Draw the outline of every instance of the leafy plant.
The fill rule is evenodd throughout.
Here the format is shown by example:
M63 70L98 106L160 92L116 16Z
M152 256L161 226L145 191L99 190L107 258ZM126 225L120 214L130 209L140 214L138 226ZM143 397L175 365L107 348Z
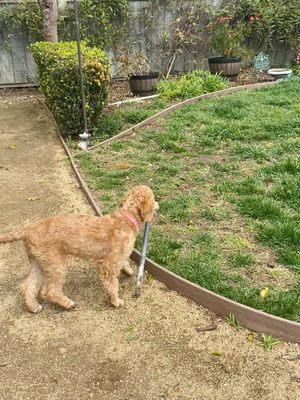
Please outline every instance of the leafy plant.
M243 56L243 52L248 48L245 46L246 40L253 39L257 48L262 48L267 51L271 51L275 43L281 42L294 49L298 49L300 42L300 21L299 0L266 0L262 1L254 0L223 0L214 11L212 20L208 27L212 33L212 47L221 53L227 56L237 55Z
M128 0L107 0L103 1L93 0L80 0L79 14L81 27L81 38L86 41L89 45L103 47L116 42L118 38L123 36L128 14ZM44 39L43 34L43 17L40 8L36 2L31 0L21 0L13 4L1 5L0 10L0 27L5 30L8 34L12 34L18 29L27 29L29 36L30 42L40 41ZM58 35L60 40L70 41L75 39L74 14L73 2L70 3L63 10L59 10L58 25Z
M217 16L207 27L211 34L211 47L216 51L222 55L226 57L247 57L251 55L251 50L244 45L247 34L244 23L240 21L233 21L233 17L229 16Z
M126 50L119 50L119 54L115 60L119 65L119 72L123 75L129 76L127 77L149 75L151 68L148 59L145 53L131 49L129 52L127 48Z
M107 0L103 1L95 0L80 0L79 7L80 28L81 32L81 38L91 46L96 46L103 48L110 44L115 44L119 38L123 38L128 15L128 0ZM58 25L59 37L66 41L75 39L74 18L74 10L72 2L60 15Z
M196 70L176 79L167 79L159 81L156 87L157 92L164 96L165 98L170 99L181 98L181 99L194 97L202 94L219 90L223 89L228 87L228 81L218 75L211 74L210 72L203 70Z
M235 314L230 313L226 319L227 322L238 331L242 329L242 326L239 322L234 315Z
M147 45L161 62L161 71L167 78L172 69L176 59L180 55L185 55L189 57L196 58L198 54L202 54L207 52L209 47L209 41L207 33L203 28L208 21L208 15L210 14L211 4L211 0L195 0L191 1L181 0L149 0L147 6L143 8L139 16L140 21L145 27L145 33L153 38ZM171 16L171 20L165 20L160 17L166 13ZM161 29L157 29L159 23Z
M75 42L61 42L57 43L41 42L37 42L30 47L37 65L40 79L40 87L46 98L47 104L52 111L55 118L61 130L64 135L77 135L83 132L83 120L81 108L82 108L80 92L77 52L77 46ZM107 100L109 79L109 72L108 57L106 53L96 48L90 48L86 44L82 44L83 64L83 71L85 87L86 105L88 124L91 130L95 128L101 116L101 112Z
M0 10L0 35L2 31L11 34L18 30L22 29L26 26L29 36L29 40L32 41L43 40L43 16L39 6L38 6L37 2L33 2L32 0L22 0L19 2L14 4L6 5L1 5Z
M281 342L281 341L275 338L274 338L270 335L262 334L261 345L264 349L266 351L268 351L272 349L275 345L279 345Z

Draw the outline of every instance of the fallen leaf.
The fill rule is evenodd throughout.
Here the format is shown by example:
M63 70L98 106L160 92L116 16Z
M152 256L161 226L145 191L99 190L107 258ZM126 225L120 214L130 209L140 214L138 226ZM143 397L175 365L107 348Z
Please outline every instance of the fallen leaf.
M269 289L270 288L267 287L263 288L260 292L260 297L262 298L266 298L269 294Z
M155 280L154 279L153 275L152 275L148 273L146 277L147 277L147 281L150 283L151 283Z
M247 339L251 344L254 340L254 333L252 332L247 335Z
M213 356L218 356L218 357L223 355L223 353L219 351L215 351L211 353Z
M11 149L16 149L16 145L13 144L9 146Z
M40 199L37 197L29 197L28 200L31 201L36 201Z

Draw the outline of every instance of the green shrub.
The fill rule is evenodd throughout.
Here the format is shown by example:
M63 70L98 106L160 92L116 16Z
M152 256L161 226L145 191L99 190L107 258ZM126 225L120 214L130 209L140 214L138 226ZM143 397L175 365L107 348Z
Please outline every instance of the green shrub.
M45 96L47 105L51 109L61 131L65 135L71 135L76 136L84 130L83 126L82 105L80 90L77 51L76 42L61 42L57 43L41 42L37 42L30 47L38 68L41 89ZM84 78L88 126L91 132L96 127L101 115L101 113L107 101L109 78L109 67L107 53L96 48L91 48L84 44L81 45L83 58L83 72Z
M208 71L204 70L196 70L176 79L168 79L162 80L157 84L156 88L157 92L164 96L165 98L169 99L173 99L177 98L182 99L190 98L210 92L212 92L226 88L228 84L227 80L217 75L212 74Z

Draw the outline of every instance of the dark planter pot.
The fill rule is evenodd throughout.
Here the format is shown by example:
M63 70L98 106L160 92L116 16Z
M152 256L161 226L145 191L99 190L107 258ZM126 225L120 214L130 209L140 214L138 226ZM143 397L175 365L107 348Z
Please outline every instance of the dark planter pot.
M152 74L141 76L131 76L129 81L130 87L131 90L134 95L143 96L151 95L154 91L154 87L157 82L159 77L159 73L150 73Z
M229 78L231 80L235 80L237 77L240 71L241 62L241 58L231 57L232 58L224 57L211 57L208 59L209 67L210 71L215 74L219 74L222 76Z

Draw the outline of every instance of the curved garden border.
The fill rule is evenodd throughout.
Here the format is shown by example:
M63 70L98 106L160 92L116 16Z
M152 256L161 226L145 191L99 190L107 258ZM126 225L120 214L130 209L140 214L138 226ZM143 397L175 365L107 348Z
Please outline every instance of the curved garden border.
M207 99L216 98L229 95L240 91L257 89L277 84L280 80L273 81L260 83L248 85L239 86L225 89L201 95L182 101L171 106L159 112L139 123L114 136L103 141L95 145L88 148L87 151L90 151L102 146L103 145L119 139L134 133L137 129L155 122L160 118L167 116L175 110L187 105L194 104L200 101ZM74 155L81 153L79 152Z
M212 292L186 280L167 270L148 258L147 257L145 265L147 271L160 281L164 283L169 289L174 290L204 307L223 317L227 316L231 313L250 330L267 333L290 342L300 343L300 323L281 318L249 307L226 298ZM71 164L82 190L93 209L96 214L100 216L102 214L97 204L78 170L73 157L66 143L60 133L57 126L57 131L58 135ZM247 85L247 88L243 87L238 87L233 91L229 90L223 91L222 96L242 90L248 90L270 85L270 83L262 84ZM212 94L201 96L178 104L187 105L205 98L218 97L218 92ZM140 253L136 250L134 250L131 257L137 263L140 258ZM156 114L155 119L168 114L175 108L172 105L172 110L165 114L160 113ZM37 99L47 110L53 119L52 113L47 109L46 105ZM138 124L138 128L144 125L147 120L144 123ZM114 137L115 138L120 138L120 134Z

